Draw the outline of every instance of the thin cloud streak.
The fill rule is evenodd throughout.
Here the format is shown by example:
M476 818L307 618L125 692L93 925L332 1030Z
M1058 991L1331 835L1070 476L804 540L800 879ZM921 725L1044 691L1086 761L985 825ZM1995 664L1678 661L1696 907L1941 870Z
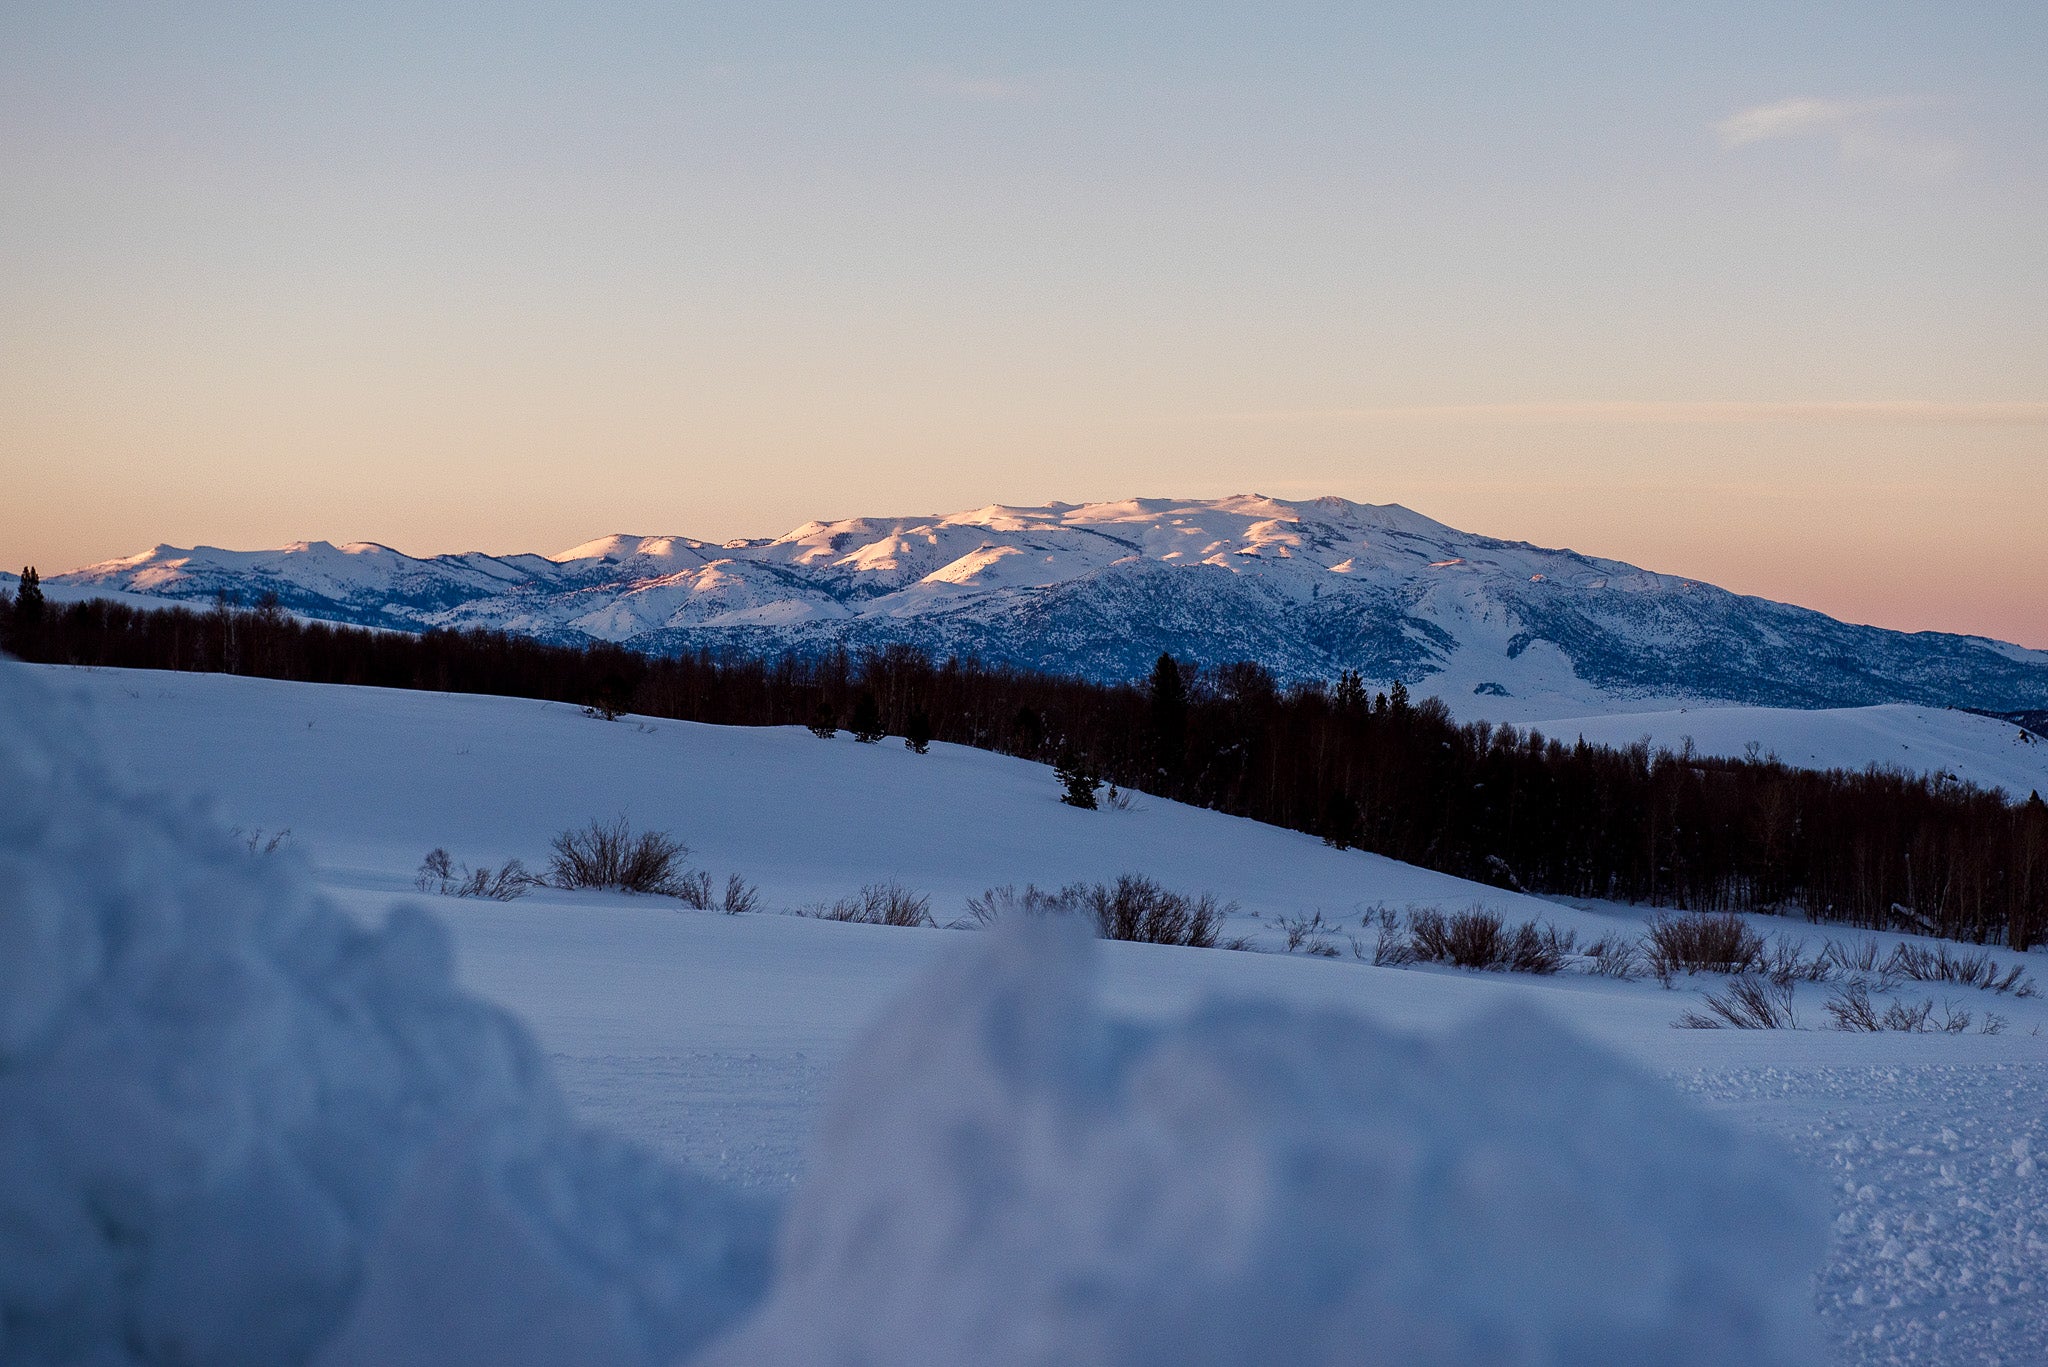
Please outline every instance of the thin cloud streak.
M1777 140L1806 137L1831 139L1841 159L1914 175L1938 175L1951 169L1962 157L1964 149L1952 142L1884 126L1886 114L1927 106L1926 99L1898 98L1844 101L1805 97L1788 99L1741 110L1711 125L1724 152Z
M1876 114L1905 107L1913 102L1897 99L1885 99L1849 102L1809 98L1794 98L1741 110L1713 125L1723 147L1730 149L1768 140L1840 129Z
M1203 415L1207 420L1221 422L1354 422L1361 423L1718 425L1769 423L1858 423L2022 426L2048 424L2048 402L2027 401L1958 403L1902 400L1827 402L1742 402L1628 401L1379 406L1257 411Z

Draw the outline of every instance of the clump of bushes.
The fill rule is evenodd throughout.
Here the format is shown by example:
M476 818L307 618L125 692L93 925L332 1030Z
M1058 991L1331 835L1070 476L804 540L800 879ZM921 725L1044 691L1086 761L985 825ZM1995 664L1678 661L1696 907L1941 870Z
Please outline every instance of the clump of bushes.
M563 831L553 839L548 881L558 888L605 890L672 896L683 896L687 846L664 832L644 831L636 835L622 817L609 822L593 820L583 828Z
M472 869L466 864L457 864L445 848L436 847L425 856L416 872L415 885L421 891L462 898L474 898L507 902L523 896L543 880L525 869L520 860L513 858L494 871L487 866Z
M1561 970L1576 951L1576 935L1546 922L1528 921L1511 928L1500 914L1477 907L1449 914L1435 908L1414 909L1408 914L1406 945L1396 943L1396 921L1385 907L1366 917L1366 927L1377 931L1372 960L1381 965L1425 962L1483 971L1512 971L1551 975Z
M1758 966L1764 955L1764 941L1742 916L1735 913L1660 915L1651 920L1644 935L1651 972L1666 982L1677 973L1711 972L1734 975L1746 973Z
M855 894L840 898L829 905L820 905L808 913L820 919L855 923L907 927L931 926L935 924L929 910L929 896L912 891L894 880L866 884Z
M1093 918L1098 934L1106 939L1207 948L1216 946L1223 923L1235 908L1235 904L1220 904L1210 892L1191 895L1173 891L1144 875L1124 874L1111 883L1075 883L1050 891L1029 884L1020 892L1013 886L992 888L967 900L968 916L977 924L986 925L1010 915L1087 915Z
M1968 1029L1974 1018L1971 1012L1944 1003L1940 1017L1934 1016L1935 1004L1930 998L1914 1003L1896 1001L1886 1004L1881 1012L1870 999L1868 986L1860 981L1850 981L1837 990L1823 1005L1833 1020L1833 1029L1852 1032L1961 1033ZM1997 1034L2003 1031L2006 1020L1995 1013L1987 1012L1978 1033Z
M1797 1018L1794 1008L1795 987L1791 981L1779 981L1763 974L1744 974L1734 978L1721 993L1706 993L1703 998L1708 1014L1691 1011L1684 1013L1676 1023L1680 1028L1715 1029L1725 1026L1742 1029L1798 1029Z
M1896 977L1924 982L1945 982L2025 998L2035 996L2037 988L2023 965L2015 964L2001 974L1998 964L1984 951L1950 951L1946 945L1937 944L1931 948L1901 941L1886 961L1886 969Z
M672 894L687 906L700 910L719 910L731 915L743 914L757 909L759 897L757 890L736 873L729 874L721 895L715 890L712 877L708 871L698 869L684 872L676 877Z

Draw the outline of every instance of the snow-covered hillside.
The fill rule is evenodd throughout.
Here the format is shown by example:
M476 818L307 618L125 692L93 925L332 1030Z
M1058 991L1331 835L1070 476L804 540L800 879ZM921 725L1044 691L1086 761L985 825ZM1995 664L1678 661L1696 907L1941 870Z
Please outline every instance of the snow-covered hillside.
M1329 1301L1294 1300L1333 1248L1352 1260L1393 1208L1440 1211L1446 1188L1378 1165L1403 1144L1466 1144L1461 1089L1552 1079L1502 1096L1541 1145L1461 1150L1512 1207L1546 1212L1533 1226L1498 1204L1473 1210L1503 1223L1458 1258L1487 1259L1574 1200L1546 1158L1586 1141L1562 1114L1663 1114L1647 1095L1555 1080L1558 1057L1597 1080L1608 1066L1531 1027L1500 1034L1489 1013L1532 1008L1675 1084L1730 1125L1790 1146L1836 1197L1833 1244L1811 1296L1838 1362L2026 1362L2048 1354L2048 1201L2036 1156L2048 1143L2048 1001L1947 989L1955 1006L2006 1017L2003 1033L1853 1035L1824 1029L1817 988L1800 988L1800 1031L1673 1030L1714 979L1656 983L1390 968L1283 953L1278 918L1321 911L1352 931L1372 903L1483 904L1598 934L1633 931L1641 913L1524 899L1246 822L1147 798L1129 812L1066 809L1044 767L941 745L927 756L789 729L739 730L627 719L610 724L544 703L177 674L35 668L33 674L77 701L129 783L179 794L208 789L223 823L288 839L271 860L307 860L324 891L373 924L410 886L421 853L439 843L469 862L540 858L553 831L612 814L684 836L696 862L756 880L774 910L890 876L931 895L942 920L986 885L1142 872L1239 902L1230 930L1259 939L1268 954L1104 945L1098 992L1007 1012L1005 988L978 1005L956 969L895 1016L888 1004L976 934L689 911L662 899L542 890L510 905L427 897L452 932L459 980L526 1017L585 1122L610 1127L729 1182L769 1193L802 1188L785 1234L785 1266L799 1268L724 1361L772 1361L788 1345L839 1352L955 1342L919 1305L1002 1319L1017 1310L974 1298L991 1276L1024 1291L1054 1249L1094 1250L1088 1194L1154 1216L1157 1243L1120 1248L1114 1268L1172 1266L1179 1220L1233 1220L1215 1272L1186 1268L1224 1346L1231 1322L1286 1336L1345 1321ZM1683 1228L1685 1248L1741 1232L1655 1195L1726 1148L1704 1147L1644 1188L1645 1131L1585 1159L1632 1199L1575 1208L1631 1249ZM881 1264L918 1273L912 1285L866 1283L845 1239L899 1200L1015 1231L1019 1262L961 1262L901 1224ZM1667 1243L1647 1262L1554 1269L1554 1282L1486 1264L1483 1297L1577 1298L1670 1322L1659 1278L1684 1278L1684 1251ZM1211 1323L1159 1290L1163 1274L1113 1283L1119 1317L1155 1326ZM1108 1055L1056 1042L1102 1015L1157 1024ZM1691 1332L1629 1361L1733 1361L1714 1332ZM822 1157L805 1157L836 1069L862 1059L824 1123ZM938 1130L995 1145L899 1161ZM1416 1277L1440 1265L1414 1241L1439 1228L1430 1216L1400 1246ZM1463 1032L1430 1046L1389 1044L1383 1027ZM1789 1232L1749 1264L1784 1282ZM1392 1183L1396 1202L1349 1203L1355 1183ZM1158 1182L1178 1166L1246 1181ZM1075 1155L1067 1178L1041 1188L1052 1154ZM433 1281L434 1246L397 1266ZM986 1180L946 1178L972 1157ZM1384 1124L1391 1149L1352 1136ZM1839 927L1778 926L1810 941ZM1414 1313L1449 1313L1431 1290ZM1187 1012L1217 998L1252 1005ZM891 1180L847 1188L862 1170Z
M2008 721L1954 710L1891 704L1865 708L1808 710L1744 707L1711 707L1550 719L1533 724L1540 733L1570 742L1581 737L1593 744L1622 747L1646 739L1652 748L1682 752L1689 742L1699 755L1720 757L1775 757L1796 768L1861 770L1873 765L1951 777L2023 799L2036 790L2048 796L2048 740Z
M1161 650L1209 664L1252 658L1286 678L1332 678L1347 668L1441 696L1461 715L1511 720L1708 700L1797 708L1907 702L2004 710L2048 705L2048 654L1967 636L1882 631L1601 558L1464 533L1404 508L1328 498L1296 503L1250 495L1210 501L1147 499L809 523L778 539L714 543L674 536L607 536L554 556L461 554L418 559L377 544L312 542L255 552L165 547L48 578L54 596L106 592L206 603L225 592L248 604L274 593L286 609L309 617L402 629L484 625L567 642L607 639L655 651L707 648L807 652L905 642L930 650L1113 679L1140 677Z

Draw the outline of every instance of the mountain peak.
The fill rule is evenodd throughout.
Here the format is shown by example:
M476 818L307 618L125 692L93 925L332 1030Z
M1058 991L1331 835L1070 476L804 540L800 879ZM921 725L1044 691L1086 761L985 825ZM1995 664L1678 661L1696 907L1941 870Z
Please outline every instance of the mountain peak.
M73 597L112 590L185 601L273 594L300 615L392 628L495 627L567 642L607 639L649 650L856 651L910 641L933 652L1112 679L1142 677L1162 650L1206 664L1255 659L1285 679L1326 679L1350 668L1381 684L1398 678L1466 713L1508 719L1713 700L1811 707L1900 701L2004 710L2048 706L2048 653L1968 637L1879 631L1614 561L1462 532L1405 507L1327 496L1294 502L1253 492L1212 499L1139 498L808 522L777 538L709 543L681 536L607 535L552 556L464 554L414 558L376 543L303 542L261 552L166 547L50 578Z

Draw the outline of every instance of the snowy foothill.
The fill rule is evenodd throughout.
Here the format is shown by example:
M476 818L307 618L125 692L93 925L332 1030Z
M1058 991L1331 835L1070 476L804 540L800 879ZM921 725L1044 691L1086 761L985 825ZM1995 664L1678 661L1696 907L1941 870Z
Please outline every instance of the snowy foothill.
M1646 740L1651 748L1723 758L1774 758L1796 769L1860 771L1872 766L1952 778L2023 799L2036 790L2048 796L2048 740L2003 719L1958 710L1897 704L1857 708L1806 710L1782 708L1706 706L1649 712L1619 712L1533 721L1524 726L1568 743L1581 738L1594 745L1623 746Z
M1407 1361L1794 1361L1816 1322L1833 1361L2038 1361L2048 1349L2048 1194L2034 1156L2048 1150L2048 1000L1925 987L2006 1024L2001 1033L1853 1035L1825 1029L1819 988L1799 987L1799 1031L1673 1030L1724 978L1655 982L1398 967L1285 953L1281 921L1320 911L1350 934L1370 907L1485 907L1598 935L1640 932L1644 912L1528 899L1141 794L1129 811L1074 811L1044 767L979 752L620 718L532 702L151 672L0 669L9 786L52 791L51 811L3 825L8 933L36 965L0 994L11 1014L0 1084L37 1108L0 1107L9 1152L45 1155L0 1179L0 1221L48 1207L98 1213L66 1126L90 1114L98 1153L128 1150L111 1095L165 1070L204 1105L108 1178L123 1192L163 1185L78 1260L103 1326L152 1315L217 1335L222 1301L144 1291L156 1251L222 1240L215 1296L231 1294L255 1221L302 1152L342 1164L404 1098L402 1138L373 1152L338 1224L303 1236L312 1274L274 1257L264 1309L330 1362L672 1359L723 1328L718 1361L955 1360L978 1331L1020 1345L1011 1361L1246 1361L1225 1317L1307 1362L1375 1315ZM1227 928L1271 952L1240 953L849 924L781 914L890 878L929 896L941 922L988 886L1109 878L1129 870L1238 905ZM687 840L692 864L754 881L767 914L694 912L667 898L540 888L509 904L419 895L413 871L435 845L472 864L542 860L556 831L616 815ZM0 1358L26 1357L23 1304L50 1314L58 1258L0 1273ZM337 943L384 966L374 987L328 985ZM151 925L132 950L80 950L78 925L117 926ZM129 1039L198 997L207 1026ZM248 990L212 993L220 956L256 964ZM1809 1190L1826 1191L1833 1225L1798 1216ZM461 1051L479 1037L514 1062L485 1067ZM1810 941L1858 932L1757 920ZM761 1251L770 1218L779 1225L772 1279ZM1143 1353L1195 1340L1214 1355Z

